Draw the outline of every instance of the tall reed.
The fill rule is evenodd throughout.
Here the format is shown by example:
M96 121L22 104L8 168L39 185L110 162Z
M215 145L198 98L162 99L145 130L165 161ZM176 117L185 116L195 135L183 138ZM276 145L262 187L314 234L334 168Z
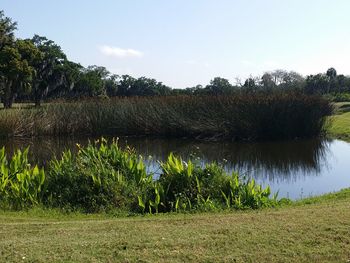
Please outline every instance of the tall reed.
M254 140L271 139L289 139L318 136L324 129L326 117L332 113L332 106L328 101L320 97L297 94L272 94L270 95L201 96L203 97L187 96L136 98L120 98L100 100L91 100L75 102L64 102L47 104L38 109L31 109L5 110L0 111L0 135L7 136L73 135L143 135L208 139Z

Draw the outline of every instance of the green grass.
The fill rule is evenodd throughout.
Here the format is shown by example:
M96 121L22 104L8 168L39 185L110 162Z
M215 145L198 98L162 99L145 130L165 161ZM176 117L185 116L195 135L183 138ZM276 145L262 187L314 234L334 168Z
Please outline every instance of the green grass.
M0 262L7 262L347 262L350 258L350 189L333 194L302 200L280 208L228 213L174 214L154 216L123 218L114 218L109 215L62 214L56 211L31 210L27 212L0 212Z
M329 129L329 135L334 138L337 138L345 140L350 141L350 112L346 112L341 114L335 115L331 117L331 125Z

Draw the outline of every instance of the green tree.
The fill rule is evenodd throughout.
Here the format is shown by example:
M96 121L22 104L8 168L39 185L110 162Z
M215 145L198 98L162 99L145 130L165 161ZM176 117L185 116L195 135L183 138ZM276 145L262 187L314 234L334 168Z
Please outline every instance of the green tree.
M106 81L110 75L110 74L105 67L98 66L94 65L82 69L81 74L79 80L76 84L74 91L75 95L82 96L90 96L88 97L97 96L102 96L106 95Z
M35 35L31 40L34 44L40 51L42 54L42 59L36 62L34 66L36 72L36 76L33 80L32 96L34 100L36 106L40 106L41 100L47 95L49 91L55 89L63 84L64 80L64 74L62 68L62 66L67 59L60 46L56 45L53 40L49 40L45 37Z
M75 88L81 80L82 76L83 67L81 65L74 62L68 61L70 60L66 60L61 64L56 67L56 76L60 76L62 77L61 81L58 84L55 89L49 89L47 94L46 97L49 98L68 98L68 97L73 95L74 97L75 89Z
M243 90L246 92L250 93L251 92L255 92L257 91L259 87L258 83L256 79L252 77L249 77L245 82L243 86Z
M325 94L329 92L329 78L327 75L323 74L319 74L315 75L311 75L307 76L306 81L305 88L305 92L308 94Z
M154 79L144 77L140 77L134 81L132 86L130 86L130 87L127 94L129 96L145 96L164 95L169 95L170 93L170 88L166 86Z
M335 79L337 75L337 71L333 68L329 68L326 73L327 76L331 79Z
M118 92L119 76L115 74L111 74L106 80L105 83L105 87L107 96L111 97L116 96L117 96Z
M0 11L0 50L4 48L6 45L10 45L14 42L15 38L14 33L17 28L17 23L12 21L12 19L8 17L5 16L3 11L1 9Z
M336 92L337 92L338 88L337 73L337 71L332 67L326 71L326 76L328 76L329 80L329 84L328 88L327 93Z
M205 88L208 93L217 95L224 94L228 93L233 91L233 87L229 81L227 79L219 77L215 77L214 79L210 81L210 84L205 87Z
M37 61L41 59L41 54L37 48L28 40L16 40L12 46L6 46L0 50L0 67L1 99L3 103L5 108L11 108L15 98L21 93L29 92L31 88L31 84L36 72L32 65Z
M118 86L117 95L120 96L129 96L130 92L130 91L135 84L136 80L136 79L131 76L127 75L122 75L119 81Z

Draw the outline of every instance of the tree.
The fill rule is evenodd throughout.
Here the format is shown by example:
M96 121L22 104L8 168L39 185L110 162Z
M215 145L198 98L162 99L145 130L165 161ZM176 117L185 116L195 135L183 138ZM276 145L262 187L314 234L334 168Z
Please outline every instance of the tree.
M136 79L129 75L122 75L120 79L118 84L117 95L120 96L129 96L130 92L130 89L135 85Z
M305 84L305 80L303 76L298 73L294 71L276 70L275 71L267 72L262 76L260 84L264 90L271 91L278 88L280 89L289 90L302 90Z
M17 23L12 21L11 18L5 16L3 11L1 9L0 11L0 50L3 49L6 45L10 45L14 42L15 38L14 36L14 32L17 28Z
M40 106L41 100L47 95L49 91L54 89L62 85L64 81L64 74L62 68L62 66L67 59L60 46L54 43L55 42L39 35L35 35L31 40L33 43L39 50L42 54L41 60L37 61L34 66L36 72L36 76L33 83L32 95L36 106Z
M30 41L26 40L16 40L12 46L5 46L0 52L0 72L1 94L1 99L3 103L5 108L11 108L14 100L19 93L26 92L30 91L32 79L35 77L35 71L32 65L42 57L39 51Z
M305 80L303 76L298 73L294 71L285 72L285 73L283 77L282 83L280 83L280 87L284 89L288 89L301 90L303 89L305 84Z
M73 91L75 95L82 96L86 96L90 97L97 96L102 96L106 95L106 88L105 90L106 81L108 78L110 74L105 67L98 66L94 65L82 69L80 74L79 81L77 82Z
M326 73L326 74L331 80L336 78L337 74L337 71L333 68L329 68Z
M169 95L170 93L170 88L164 85L160 82L158 82L154 79L144 77L140 77L133 82L133 85L130 86L127 95L130 96L144 96L165 95Z
M265 72L261 78L261 84L263 89L266 90L270 91L274 89L275 87L276 89L276 85L272 75L270 73L266 72L266 74Z
M248 92L255 92L258 88L259 87L255 78L251 77L249 77L245 82L243 86L244 90Z
M324 94L328 93L329 85L329 79L327 75L322 74L319 74L315 75L311 75L307 76L306 80L305 91L308 94Z
M334 92L336 92L338 90L337 75L337 71L333 68L329 68L326 72L326 77L327 75L329 79L329 83L327 93Z
M119 76L115 74L111 74L105 81L105 87L107 96L111 97L116 96L117 96L118 91L119 77Z
M55 75L62 76L62 80L59 84L55 89L49 89L47 94L46 97L49 98L55 98L66 97L66 98L72 95L72 92L74 97L74 90L77 84L80 80L82 76L82 72L83 68L80 64L75 63L68 60L64 60L62 64L57 66Z
M211 94L219 95L220 94L225 94L233 91L233 87L229 81L227 79L219 77L215 77L212 81L211 79L209 86L208 84L205 89Z

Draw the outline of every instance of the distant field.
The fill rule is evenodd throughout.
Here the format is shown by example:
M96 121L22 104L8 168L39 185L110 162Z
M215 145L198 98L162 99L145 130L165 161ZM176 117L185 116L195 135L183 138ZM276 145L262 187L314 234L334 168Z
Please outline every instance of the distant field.
M12 106L12 108L18 109L21 108L31 108L35 106L34 103L14 103ZM4 107L2 103L0 103L0 109L3 109Z
M335 109L336 113L335 115L331 117L331 124L328 131L329 131L329 135L332 137L341 139L346 140L350 140L350 102L344 102L340 103L336 103L335 105Z
M125 218L114 218L104 215L65 215L49 212L0 212L0 262L7 262L350 262L350 190L344 190L338 193L306 200L296 204L278 209L268 209L255 211L207 214L186 214Z

